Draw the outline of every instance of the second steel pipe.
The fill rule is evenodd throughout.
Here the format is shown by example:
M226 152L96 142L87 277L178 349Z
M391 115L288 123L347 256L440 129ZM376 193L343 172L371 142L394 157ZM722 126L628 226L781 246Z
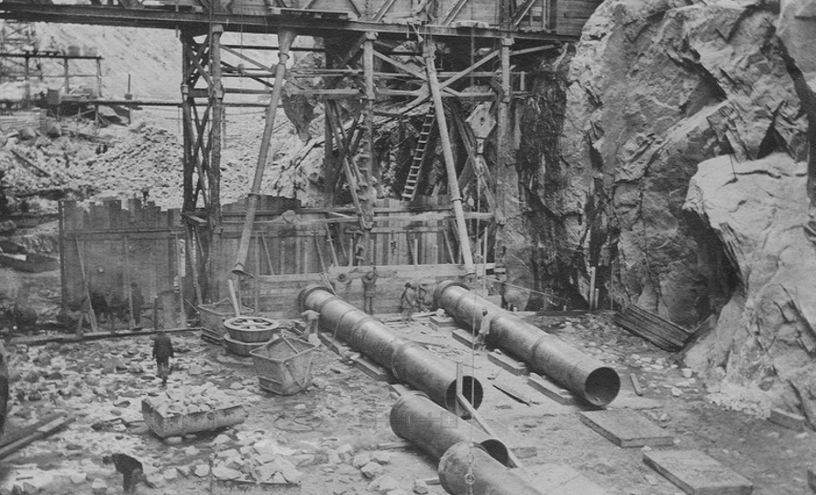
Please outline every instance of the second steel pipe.
M492 457L505 466L509 464L509 452L505 444L497 439L488 437L484 432L434 403L424 393L409 393L401 397L392 408L390 414L390 425L396 435L415 444L435 459L439 460L449 448L460 442L474 442L482 446Z
M448 409L453 409L456 404L456 367L418 344L393 334L383 323L330 292L327 288L320 286L310 286L303 289L299 295L300 308L320 312L320 327L327 330L346 342L355 349L389 370L399 379L426 393L435 402ZM472 404L474 408L478 408L483 399L483 387L475 377L464 375L462 381L462 393Z
M434 300L437 306L442 308L458 322L473 329L474 333L480 328L482 320L482 309L488 309L488 315L492 316L488 341L514 354L532 366L536 372L545 374L595 406L604 407L615 399L620 389L620 377L614 369L568 345L557 337L546 333L470 291L466 286L458 282L447 281L438 285L434 293Z

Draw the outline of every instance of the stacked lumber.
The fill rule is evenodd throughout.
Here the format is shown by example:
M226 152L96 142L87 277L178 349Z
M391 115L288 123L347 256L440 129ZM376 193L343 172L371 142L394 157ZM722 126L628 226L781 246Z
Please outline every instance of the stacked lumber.
M669 321L634 304L630 304L623 312L615 315L614 321L620 326L632 333L653 343L662 349L673 352L682 349L694 333Z

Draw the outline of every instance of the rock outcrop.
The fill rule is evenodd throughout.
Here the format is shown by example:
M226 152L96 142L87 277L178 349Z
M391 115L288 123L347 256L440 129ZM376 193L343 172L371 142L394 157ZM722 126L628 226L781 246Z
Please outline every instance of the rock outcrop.
M788 155L776 153L759 160L732 163L729 156L718 157L701 163L697 174L692 178L684 208L700 217L721 240L727 260L735 270L735 289L731 298L721 311L715 328L688 351L685 360L692 368L704 371L710 385L723 391L741 390L739 396L760 405L761 412L771 406L808 411L811 391L816 392L816 369L809 354L816 351L816 280L811 275L816 267L816 248L808 239L802 227L808 216L806 188L807 168L805 162L795 162ZM721 402L730 400L716 396Z
M686 361L722 391L737 389L762 412L771 406L804 411L816 425L816 382L809 360L816 347L813 282L807 280L814 247L802 227L808 223L808 121L789 70L792 58L810 82L816 74L816 57L807 52L816 36L816 22L800 17L805 1L759 2L652 0L627 1L613 0L603 3L586 25L580 43L542 66L531 97L518 107L521 137L514 169L505 174L518 186L519 201L506 207L502 242L508 247L508 270L534 275L540 291L553 290L541 305L555 306L567 300L588 300L590 267L596 267L601 308L622 308L634 302L688 328L701 328L699 338L687 351ZM513 266L512 259L529 260L529 266Z

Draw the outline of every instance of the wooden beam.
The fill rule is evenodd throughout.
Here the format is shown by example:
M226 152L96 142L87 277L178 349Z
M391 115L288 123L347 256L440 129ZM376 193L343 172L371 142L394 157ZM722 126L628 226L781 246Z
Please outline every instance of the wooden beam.
M294 31L282 30L278 34L281 49L276 70L275 84L271 100L266 115L265 125L251 190L248 196L245 226L241 236L233 272L239 274L243 274L251 236L251 232L257 207L262 180L269 152L271 138L281 93L283 88L286 66L289 56L289 48L297 35Z
M462 9L469 0L458 0L456 4L452 7L444 17L441 24L444 26L449 26Z
M448 179L449 191L455 215L457 230L466 272L468 274L476 273L470 246L469 236L462 206L462 199L457 180L455 167L445 114L441 91L436 75L435 61L434 56L435 44L426 40L424 48L427 74L437 118L439 132Z
M537 0L526 0L518 9L513 15L511 22L511 28L516 29L525 16L530 10Z
M483 65L494 58L495 58L500 54L500 50L495 50L489 54L478 61L466 69L458 73L440 84L440 88L446 88L455 82L465 77L477 68Z
M394 4L396 0L386 0L383 4L379 10L375 15L372 22L380 22L385 14L389 11Z

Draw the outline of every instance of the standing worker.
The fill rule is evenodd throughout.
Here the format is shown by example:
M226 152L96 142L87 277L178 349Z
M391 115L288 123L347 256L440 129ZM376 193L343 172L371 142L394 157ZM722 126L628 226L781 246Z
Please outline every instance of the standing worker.
M116 453L102 458L103 464L114 464L117 471L123 474L123 487L126 494L134 493L136 483L143 472L143 466L141 462L134 458L128 455L120 453Z
M413 316L413 312L417 304L417 294L411 282L406 282L404 290L401 296L400 301L402 312L402 323L414 322Z
M364 290L364 310L367 314L372 315L374 314L373 302L376 294L376 281L378 277L376 266L373 266L371 271L367 272L362 278L362 282Z
M490 333L490 329L493 317L493 315L489 314L487 308L482 308L482 316L480 328L474 342L474 348L479 351L485 350L485 341L488 337Z
M162 380L162 385L166 386L170 370L169 359L174 356L174 351L172 343L165 330L161 330L156 336L154 342L152 354L157 363L157 374Z
M316 311L307 309L300 314L305 324L305 328L302 336L311 344L317 347L320 347L320 341L317 333L320 314Z

